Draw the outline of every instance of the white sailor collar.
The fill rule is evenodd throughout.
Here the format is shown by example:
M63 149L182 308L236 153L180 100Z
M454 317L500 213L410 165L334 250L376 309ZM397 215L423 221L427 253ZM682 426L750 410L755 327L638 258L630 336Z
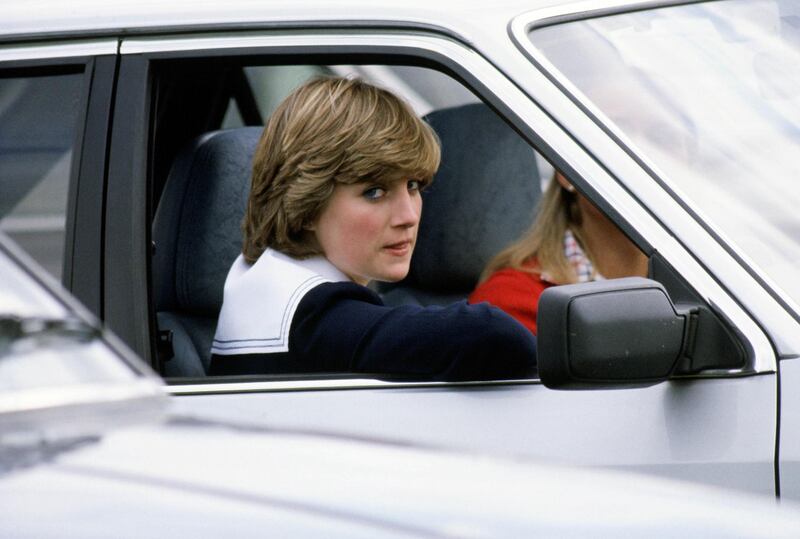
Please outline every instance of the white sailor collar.
M295 259L272 249L267 249L254 264L248 264L241 254L234 262L225 281L223 302L212 347L212 354L227 355L287 352L288 348L289 332L294 314L299 303L308 291L325 282L345 282L351 280L323 256L317 256L302 260Z

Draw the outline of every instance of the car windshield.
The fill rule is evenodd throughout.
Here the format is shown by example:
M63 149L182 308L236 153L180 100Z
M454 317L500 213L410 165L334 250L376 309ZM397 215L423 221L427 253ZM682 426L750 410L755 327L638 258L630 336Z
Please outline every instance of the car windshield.
M649 160L672 189L691 204L696 211L765 278L796 303L800 303L800 279L796 279L800 256L800 71L800 3L795 0L735 0L676 6L619 14L535 28L528 34L535 47L622 133L621 137Z

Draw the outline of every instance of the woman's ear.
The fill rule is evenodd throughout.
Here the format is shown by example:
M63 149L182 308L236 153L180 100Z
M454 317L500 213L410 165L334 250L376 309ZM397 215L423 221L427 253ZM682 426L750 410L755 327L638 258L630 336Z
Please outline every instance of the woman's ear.
M573 193L577 190L575 188L559 171L554 172L555 178L562 187L568 192Z

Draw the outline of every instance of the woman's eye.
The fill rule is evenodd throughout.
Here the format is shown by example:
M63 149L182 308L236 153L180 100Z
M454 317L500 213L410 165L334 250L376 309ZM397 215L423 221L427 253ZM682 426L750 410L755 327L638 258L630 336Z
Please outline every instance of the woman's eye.
M423 187L422 183L418 180L409 180L407 186L409 187L407 187L409 191L421 191Z
M386 190L381 187L371 187L363 192L362 196L368 200L377 200L381 198L386 194Z

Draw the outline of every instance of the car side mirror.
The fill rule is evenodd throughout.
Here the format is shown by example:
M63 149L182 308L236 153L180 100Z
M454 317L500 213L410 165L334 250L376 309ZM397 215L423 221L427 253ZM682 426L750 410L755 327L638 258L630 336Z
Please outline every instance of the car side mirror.
M656 281L635 277L553 287L546 290L540 298L537 321L539 374L546 387L565 389L640 386L664 381L674 374L686 374L712 367L741 367L744 363L744 352L740 345L706 307L697 305L675 306L664 287Z

